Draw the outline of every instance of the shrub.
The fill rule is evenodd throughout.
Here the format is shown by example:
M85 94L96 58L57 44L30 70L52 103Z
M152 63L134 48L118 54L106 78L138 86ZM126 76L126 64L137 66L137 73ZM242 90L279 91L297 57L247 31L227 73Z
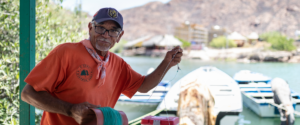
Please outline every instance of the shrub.
M192 46L191 45L191 43L180 38L176 37L181 43L182 41L182 47L185 48Z
M19 124L19 66L19 26L20 22L19 17L19 1L7 0L2 0L0 3L0 44L0 125L7 124ZM49 0L37 0L36 3L36 64L41 60L46 57L49 52L57 45L66 42L78 42L84 38L84 34L88 34L80 30L81 25L80 21L75 20L80 20L75 13L61 9L61 6L57 5L52 2L49 2ZM40 115L36 115L36 123L39 125Z
M121 53L123 50L124 45L128 42L125 40L120 40L119 43L115 43L114 47L113 47L108 51L116 53Z
M281 36L281 33L274 31L272 32L267 32L260 35L259 37L261 40L268 41L268 39L272 38L273 37Z
M231 48L233 47L237 47L236 43L232 40L226 39L226 37L224 36L220 36L216 38L215 38L210 42L210 46L216 48L225 48L226 46L226 41L227 43L227 47Z
M296 49L295 45L294 44L293 45L294 41L293 39L290 39L278 32L267 32L269 33L265 33L261 35L260 34L260 38L266 41L271 44L271 49L278 50L291 51Z

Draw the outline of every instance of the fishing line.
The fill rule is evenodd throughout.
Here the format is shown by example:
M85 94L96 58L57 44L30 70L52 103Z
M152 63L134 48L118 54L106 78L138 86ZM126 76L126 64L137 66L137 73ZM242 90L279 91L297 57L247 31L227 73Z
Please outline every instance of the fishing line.
M168 64L163 73L159 81L159 83L160 83L163 77L164 76L167 69L172 61L175 57L178 52L178 49L175 54L173 56L171 60ZM169 84L176 76L179 70L182 70L178 67L180 66L177 64L178 68L177 67L177 71L174 77L173 78L173 79L170 79L172 80L168 82ZM157 87L158 86L156 86L150 96L147 100L146 103L147 103L153 94ZM166 111L169 124L170 125L169 118L167 110ZM166 105L165 96L163 99L165 103L165 108L166 110ZM140 111L142 107L141 105L141 108L138 110Z

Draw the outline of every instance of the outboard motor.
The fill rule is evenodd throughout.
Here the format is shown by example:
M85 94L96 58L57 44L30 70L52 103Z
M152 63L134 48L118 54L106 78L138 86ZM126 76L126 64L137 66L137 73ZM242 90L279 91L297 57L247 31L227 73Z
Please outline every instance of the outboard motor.
M274 78L271 82L272 92L273 90L274 96L274 102L284 108L284 109L278 108L279 111L281 116L281 125L293 125L294 123L295 118L294 117L294 110L291 96L291 92L289 87L286 81L280 78ZM284 110L285 108L287 110Z

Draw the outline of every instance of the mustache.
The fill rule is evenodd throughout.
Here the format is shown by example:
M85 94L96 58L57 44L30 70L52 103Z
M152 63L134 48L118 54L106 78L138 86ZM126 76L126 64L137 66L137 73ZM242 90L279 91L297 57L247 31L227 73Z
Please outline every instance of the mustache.
M97 38L96 41L103 41L111 43L111 41L107 39L103 38Z

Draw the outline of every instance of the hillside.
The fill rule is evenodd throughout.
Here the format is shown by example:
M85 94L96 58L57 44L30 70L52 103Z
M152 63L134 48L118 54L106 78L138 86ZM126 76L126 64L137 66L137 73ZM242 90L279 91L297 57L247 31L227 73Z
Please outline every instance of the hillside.
M128 40L134 39L141 36L148 35L152 35L169 33L173 33L176 26L179 26L187 20L191 23L197 23L202 25L207 28L209 28L214 25L218 25L227 29L230 31L236 31L246 35L252 32L262 33L268 31L278 31L294 38L295 31L300 29L300 4L299 0L230 0L230 2L223 0L172 0L168 3L164 4L160 2L152 2L142 6L126 10L120 11L124 18L124 29L125 31L124 38Z

